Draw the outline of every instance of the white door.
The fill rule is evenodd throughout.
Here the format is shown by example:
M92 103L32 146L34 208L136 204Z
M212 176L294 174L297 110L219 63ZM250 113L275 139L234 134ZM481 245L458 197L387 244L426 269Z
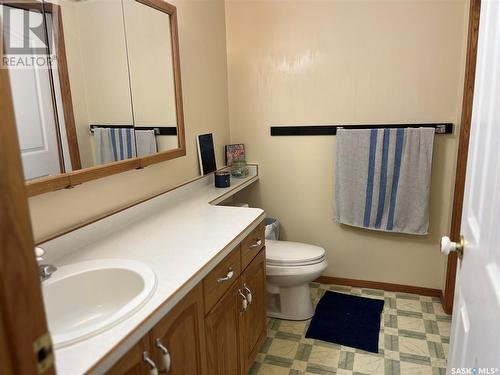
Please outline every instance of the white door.
M474 100L463 213L461 227L462 233L465 239L465 249L463 259L459 262L457 274L450 346L447 372L451 374L500 374L500 362L500 0L482 0Z
M51 175L58 175L61 171L55 117L53 108L49 74L46 66L38 67L18 67L9 68L9 75L16 122L20 144L22 160L25 177L28 180ZM28 39L31 47L44 47L43 43L33 34L23 32L24 14L28 11L31 25L42 23L42 14L25 10L10 8L9 16L10 26L9 34L3 37L10 38L9 43L22 46L23 40Z

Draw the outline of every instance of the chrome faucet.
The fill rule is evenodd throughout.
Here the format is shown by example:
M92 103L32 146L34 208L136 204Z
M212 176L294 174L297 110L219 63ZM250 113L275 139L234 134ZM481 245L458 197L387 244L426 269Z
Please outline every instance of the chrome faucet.
M35 250L36 258L38 265L40 280L42 282L50 278L55 271L57 271L57 267L47 264L43 264L45 252L42 248L36 246Z

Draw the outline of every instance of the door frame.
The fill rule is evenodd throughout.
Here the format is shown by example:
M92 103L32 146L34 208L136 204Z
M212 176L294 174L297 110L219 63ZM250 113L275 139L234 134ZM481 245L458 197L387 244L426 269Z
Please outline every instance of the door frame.
M57 65L63 112L64 120L72 170L78 170L82 168L78 143L73 106L73 101L71 93L69 73L67 62L63 23L60 5L45 2L44 7L45 13L52 14L52 20L55 43L55 47L57 59Z
M47 327L40 282L34 252L34 241L23 173L8 74L7 70L0 69L0 198L0 373L21 375L44 374L54 375L53 354ZM45 369L40 369L38 358L41 354L53 363ZM39 343L41 338L48 339L45 353L39 352L35 345Z
M481 0L470 0L468 34L466 61L460 130L456 169L455 184L453 203L452 219L450 230L450 238L457 243L460 239L463 204L465 185L468 152L471 124L476 70L477 50L478 45L479 31ZM448 255L446 277L446 282L442 297L442 303L444 311L448 314L452 314L453 306L458 258L456 253L453 252Z

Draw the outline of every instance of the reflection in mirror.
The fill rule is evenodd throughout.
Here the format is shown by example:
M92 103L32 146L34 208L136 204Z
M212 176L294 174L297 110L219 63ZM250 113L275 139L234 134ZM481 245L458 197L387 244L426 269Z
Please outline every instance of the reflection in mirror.
M71 102L66 104L72 106L77 138L77 142L74 146L78 148L81 161L81 168L86 168L105 163L126 159L135 156L134 149L132 107L130 97L130 87L121 1L98 0L86 1L60 0L58 9L61 23L56 25L55 30L56 35L64 35L64 48L55 50L58 62L65 60L67 64L67 77L60 77L60 82L54 82L54 86L69 84L71 98ZM108 129L91 132L90 125L109 126L118 126L120 129ZM68 97L59 97L56 102L68 101Z
M42 3L32 3L27 5L12 3L1 5L2 33L5 56L9 58L2 68L7 68L11 85L11 90L25 178L29 180L58 174L64 171L63 158L63 151L58 133L59 129L53 107L51 83L50 78L50 65L46 58L48 50L47 37L43 26ZM34 32L26 32L25 24Z
M48 63L43 66L28 67L8 66L26 179L31 180L79 170L114 162L171 150L179 150L175 156L183 155L184 149L182 104L177 46L177 37L175 8L163 1L139 0L55 0L36 3L2 3L2 18L10 17L3 25L6 30L3 35L13 41L11 45L27 43L38 48L27 52L47 59ZM35 30L37 25L39 32L24 34L24 21L30 18L30 29ZM148 160L145 165L169 158L159 156ZM8 54L16 55L20 51L6 50Z
M133 107L134 111L134 124L136 132L138 156L143 156L141 148L147 147L147 140L141 137L139 128L150 127L157 127L162 136L157 137L158 151L165 151L179 147L176 129L177 123L172 50L172 42L170 26L170 15L155 9L143 3L133 0L123 0L125 25L129 63Z
M143 156L178 148L175 91L169 14L158 10L135 0L91 0L87 1L59 0L62 29L64 34L67 65L75 123L82 168Z

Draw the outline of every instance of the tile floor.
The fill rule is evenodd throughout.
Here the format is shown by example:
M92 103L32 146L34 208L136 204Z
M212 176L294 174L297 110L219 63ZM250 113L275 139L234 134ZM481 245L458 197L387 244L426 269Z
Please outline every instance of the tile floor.
M336 344L310 339L304 337L309 321L298 322L273 319L268 320L268 336L248 374L270 375L335 374L363 374L444 375L450 335L451 316L445 314L438 298L370 289L364 289L341 286L312 283L311 288L315 305L327 289L328 290L373 298L385 299L379 339L379 353L375 354Z

